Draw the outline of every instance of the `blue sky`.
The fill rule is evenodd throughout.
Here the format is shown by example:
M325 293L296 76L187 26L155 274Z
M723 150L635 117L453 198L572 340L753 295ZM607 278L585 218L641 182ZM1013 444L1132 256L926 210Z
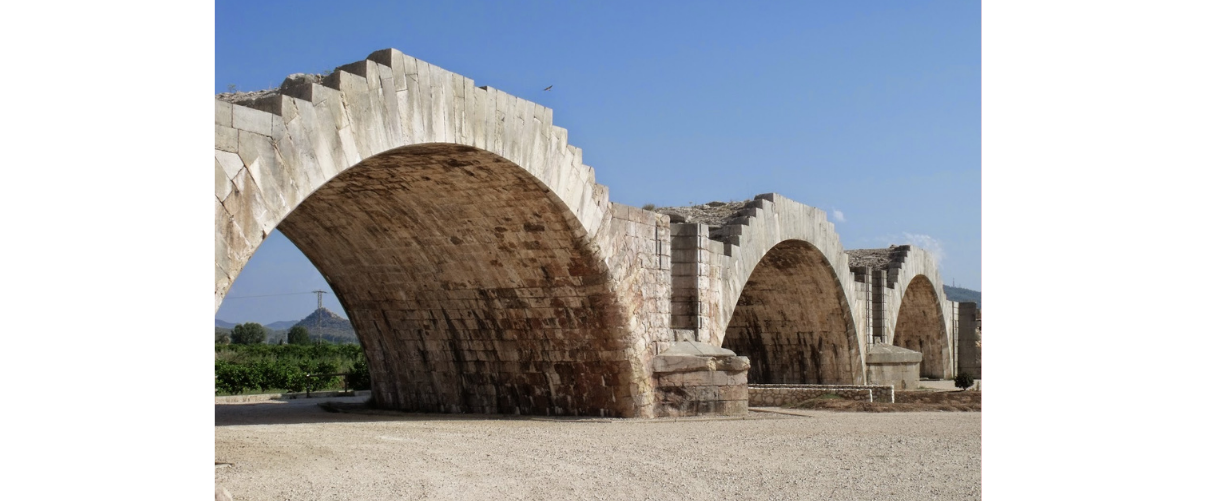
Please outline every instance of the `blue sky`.
M847 249L913 242L940 255L944 282L981 290L980 8L978 2L745 2L739 10L720 2L522 2L216 2L215 92L276 87L289 73L319 73L390 47L490 86L554 109L554 123L568 129L570 143L583 149L585 163L595 168L598 181L609 186L612 201L638 206L649 203L661 206L746 199L771 190L829 212ZM301 253L276 231L247 264L216 316L224 320L268 322L301 318L314 308L314 295L248 297L329 289ZM330 294L323 302L344 313Z

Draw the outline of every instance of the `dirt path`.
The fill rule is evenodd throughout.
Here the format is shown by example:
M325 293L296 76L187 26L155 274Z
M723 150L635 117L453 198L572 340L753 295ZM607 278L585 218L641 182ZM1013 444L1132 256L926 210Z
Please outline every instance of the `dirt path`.
M801 416L756 412L743 419L633 420L525 418L504 419L418 414L382 416L328 413L317 408L315 401L215 406L216 461L233 464L216 468L216 482L230 491L236 500L447 499L974 499L980 498L980 413L900 413L878 414L794 411Z

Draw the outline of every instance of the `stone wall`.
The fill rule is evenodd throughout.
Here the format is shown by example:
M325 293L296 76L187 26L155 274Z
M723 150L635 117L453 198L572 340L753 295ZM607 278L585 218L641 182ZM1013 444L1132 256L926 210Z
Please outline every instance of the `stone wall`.
M982 379L982 370L981 363L982 357L981 340L977 317L978 304L971 302L957 303L958 323L958 367L960 372L966 372L976 379Z
M672 311L671 324L674 329L690 331L690 340L707 341L711 339L713 302L708 299L714 296L712 275L711 246L722 247L708 238L708 226L704 224L676 223L671 225L672 239Z
M615 290L619 299L620 317L627 320L626 330L631 333L631 345L625 349L624 356L628 361L631 373L650 374L652 357L668 349L676 340L670 328L671 246L670 224L668 216L613 202L602 226L608 231L601 232L597 242L604 251L600 253L611 257L604 261L614 279ZM648 378L638 378L633 383L630 393L639 415L648 416L655 412L654 381Z
M833 394L851 400L874 402L894 403L894 390L891 386L871 385L752 385L748 386L748 406L753 407L777 407L798 405L805 401L829 394Z

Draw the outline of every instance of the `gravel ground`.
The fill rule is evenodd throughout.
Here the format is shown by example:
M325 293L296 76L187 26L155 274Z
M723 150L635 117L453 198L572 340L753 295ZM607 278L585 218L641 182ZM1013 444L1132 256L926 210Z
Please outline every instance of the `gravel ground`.
M282 403L215 405L216 463L216 482L239 500L433 499L832 499L980 499L981 413L845 413L818 411L751 412L747 418L652 420L475 417L421 414L368 415L325 412L315 406L322 398Z

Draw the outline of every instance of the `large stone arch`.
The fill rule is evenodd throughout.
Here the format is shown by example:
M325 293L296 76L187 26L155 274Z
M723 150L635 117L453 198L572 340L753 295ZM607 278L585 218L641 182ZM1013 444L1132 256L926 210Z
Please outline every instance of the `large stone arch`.
M927 378L947 378L951 370L951 352L944 326L941 304L935 287L926 275L916 275L906 286L896 318L896 323L893 333L892 344L922 354L919 370L919 376Z
M726 327L722 346L750 358L749 383L776 384L792 383L815 384L855 384L861 371L860 351L856 331L852 328L843 293L833 271L817 248L802 240L784 240L768 251L747 280Z
M876 321L881 325L877 333L885 343L902 347L922 353L922 377L948 378L953 376L954 359L951 322L952 318L952 304L946 299L937 261L929 252L911 245L903 245L879 251L889 251L890 260L881 271L883 275L878 301L881 305L881 313Z
M772 193L756 197L740 215L709 234L715 235L700 255L708 261L697 266L702 279L698 282L711 290L700 291L699 340L726 347L750 358L749 382L861 384L865 379L863 346L866 341L850 303L854 282L848 270L848 261L835 230L823 211Z
M668 253L668 219L608 202L607 188L594 182L593 169L582 164L581 150L567 144L567 131L551 124L551 111L392 50L383 50L318 80L290 77L279 90L216 102L216 249L215 308L263 238L278 226L323 273L345 307L369 357L377 402L390 407L422 411L649 416L653 410L648 367L652 344L664 341L666 323L637 319L647 311L667 313L669 301L648 288L660 278L647 263L661 258L647 250L663 225Z

